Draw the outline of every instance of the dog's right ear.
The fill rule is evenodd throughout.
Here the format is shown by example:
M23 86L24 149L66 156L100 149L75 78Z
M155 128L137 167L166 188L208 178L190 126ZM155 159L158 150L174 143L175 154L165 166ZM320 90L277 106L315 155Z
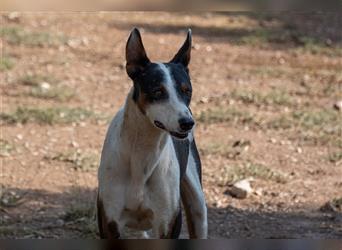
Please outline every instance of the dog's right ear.
M139 30L136 28L134 28L131 33L128 39L126 46L126 69L127 73L132 80L134 80L144 69L150 62L150 61L147 56L144 48Z

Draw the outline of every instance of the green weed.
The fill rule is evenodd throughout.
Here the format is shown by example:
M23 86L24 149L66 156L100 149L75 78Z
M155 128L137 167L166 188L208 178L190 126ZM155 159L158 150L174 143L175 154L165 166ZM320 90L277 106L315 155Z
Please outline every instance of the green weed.
M4 26L0 28L0 37L1 37L10 44L19 45L21 44L31 46L40 46L49 45L47 46L53 45L62 44L67 42L67 38L64 36L51 35L50 33L44 32L30 32L19 27L13 26Z
M75 122L79 122L92 117L96 118L96 115L92 111L86 110L82 108L38 108L18 107L15 112L9 113L0 113L0 121L6 124L14 124L19 123L23 124L31 122L35 123L52 125L56 123L62 124L66 124Z
M14 60L12 60L14 59L8 56L2 56L0 59L0 72L3 71L9 70L13 68L15 64Z

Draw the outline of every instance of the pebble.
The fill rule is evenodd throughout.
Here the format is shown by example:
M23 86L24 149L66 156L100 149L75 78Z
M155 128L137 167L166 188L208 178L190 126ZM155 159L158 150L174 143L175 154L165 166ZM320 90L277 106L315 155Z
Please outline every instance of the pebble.
M195 50L199 50L201 48L200 44L196 43L193 45L193 49Z
M270 142L273 144L277 143L277 140L274 138L270 138L269 141Z
M201 101L199 102L204 104L209 102L209 98L207 97L203 97L199 100Z
M48 90L52 87L51 86L48 82L43 82L40 84L40 88L43 90Z
M75 148L79 147L79 145L76 141L72 141L71 144L71 146Z
M258 196L262 196L263 192L264 191L260 188L259 188L255 190L254 193L254 194Z
M227 191L230 195L234 197L239 199L243 199L247 198L248 195L253 192L253 190L250 183L251 179L244 179L233 184Z
M59 227L63 226L65 224L64 220L60 219L59 218L56 222L56 226Z
M334 105L334 108L337 110L342 111L342 100L337 101Z
M20 18L20 13L18 12L10 12L7 16L8 19L15 22L18 22Z

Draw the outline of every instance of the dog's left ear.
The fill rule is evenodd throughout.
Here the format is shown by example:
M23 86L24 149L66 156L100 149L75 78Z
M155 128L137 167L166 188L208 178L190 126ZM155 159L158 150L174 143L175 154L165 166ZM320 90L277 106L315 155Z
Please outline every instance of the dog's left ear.
M185 68L187 68L190 61L191 55L192 38L191 29L189 29L187 35L187 37L184 43L180 49L174 57L170 62L173 63L178 63L182 64Z

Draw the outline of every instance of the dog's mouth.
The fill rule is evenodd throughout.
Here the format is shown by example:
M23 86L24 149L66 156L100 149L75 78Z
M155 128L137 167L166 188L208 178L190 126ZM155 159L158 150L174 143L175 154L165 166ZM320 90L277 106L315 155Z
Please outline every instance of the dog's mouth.
M189 133L181 133L173 132L169 132L171 136L172 136L178 139L183 139L187 138L188 134Z
M154 121L155 126L156 126L161 129L166 130L165 126L160 122L158 121Z
M158 121L154 121L155 126L170 133L170 135L178 139L183 139L187 138L188 134L187 132L185 133L180 133L176 132L168 131L162 123Z

